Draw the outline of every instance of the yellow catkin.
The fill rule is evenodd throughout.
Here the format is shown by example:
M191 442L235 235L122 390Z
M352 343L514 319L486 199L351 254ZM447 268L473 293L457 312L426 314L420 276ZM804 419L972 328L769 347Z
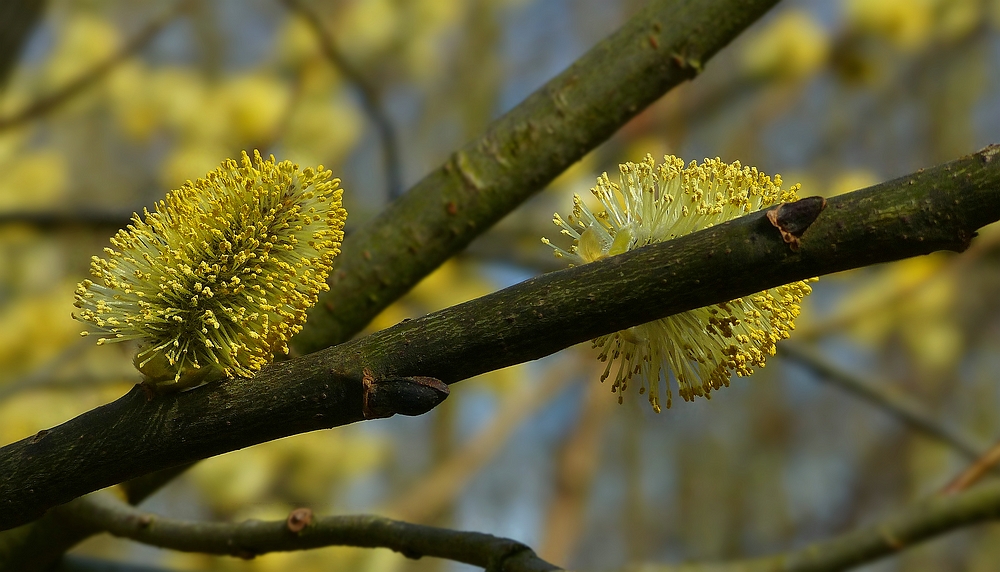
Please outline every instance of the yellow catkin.
M264 160L257 151L251 159L244 151L240 161L228 160L205 177L169 193L151 212L133 215L132 223L114 236L104 258L94 256L91 265L92 280L81 281L76 290L77 319L87 323L101 336L97 344L135 340L139 346L134 362L149 382L162 386L187 387L222 377L249 376L271 361L275 352L288 353L287 341L302 328L308 310L328 287L326 280L341 244L346 213L339 184L323 167L300 169L289 161Z
M752 167L724 163L717 158L685 166L683 160L667 155L659 166L649 154L643 162L620 164L620 183L612 182L605 172L592 190L605 209L594 214L579 196L574 196L573 214L565 219L556 213L553 220L574 243L567 251L542 238L542 242L552 247L557 257L567 258L571 264L582 264L697 231L778 203L797 200L798 184L784 191L778 174L773 179ZM698 396L709 397L712 390L728 385L731 375L749 376L755 367L764 367L766 357L775 353L775 342L789 337L804 297L811 292L810 281L800 281L719 304L691 310L597 338L592 345L600 350L599 359L608 362L601 381L613 376L612 391L621 394L636 377L654 410L661 411L659 380L674 377L680 396L688 401ZM666 383L666 408L671 406L672 391Z

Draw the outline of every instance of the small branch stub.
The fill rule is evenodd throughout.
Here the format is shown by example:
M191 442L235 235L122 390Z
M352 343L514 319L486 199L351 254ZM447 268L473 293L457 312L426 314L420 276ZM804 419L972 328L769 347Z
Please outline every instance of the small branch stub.
M436 378L420 376L406 377L397 377L377 380L370 370L365 369L364 376L363 413L366 419L385 418L397 414L412 416L422 415L442 402L450 393L448 386Z
M779 230L783 240L789 245L792 251L797 251L800 246L800 239L804 233L826 207L826 200L819 196L814 196L788 203L783 203L774 208L767 211L766 216L770 223Z
M293 510L286 519L286 525L289 531L295 533L299 533L310 524L312 523L313 515L311 509L304 507Z

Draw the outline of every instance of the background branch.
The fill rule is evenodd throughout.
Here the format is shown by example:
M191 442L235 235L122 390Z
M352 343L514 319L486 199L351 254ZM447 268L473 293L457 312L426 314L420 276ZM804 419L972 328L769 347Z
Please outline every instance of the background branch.
M14 529L0 533L0 570L23 572L48 571L62 559L65 552L83 540L102 531L99 527L72 519L72 507L67 504L53 508L38 520ZM175 477L189 468L189 463L145 475L121 484L129 503L138 504Z
M316 35L323 53L333 66L357 87L362 99L363 109L376 128L381 142L388 195L393 200L402 194L402 185L401 162L396 132L391 120L383 108L381 97L377 88L358 68L351 63L337 46L333 38L327 31L320 17L316 12L299 0L281 0L290 10L304 19Z
M308 524L300 526L292 521L295 513L286 521L263 521L251 520L233 524L175 520L138 510L108 493L94 493L71 502L73 516L84 524L105 530L114 535L165 548L183 551L236 556L246 558L270 552L308 549L329 546L350 546L370 548L389 548L410 558L432 556L478 566L490 571L527 572L541 572L559 569L539 559L530 548L519 542L482 533L465 532L407 523L369 515L351 516L314 517L308 512Z
M139 475L289 435L365 420L365 393L387 387L405 388L430 378L450 384L478 374L542 357L574 344L664 316L728 300L804 278L946 249L963 250L980 227L1000 218L1000 146L993 146L973 155L859 191L835 197L803 235L799 249L793 252L761 211L695 233L585 265L543 275L486 296L412 320L320 352L268 366L252 379L224 380L181 393L150 399L139 385L122 398L34 436L0 448L0 527L9 528L32 520L54 505ZM392 415L389 407L378 416Z
M116 67L150 43L162 29L181 13L193 4L193 0L180 0L177 4L161 16L150 22L115 53L52 93L41 97L22 109L5 117L0 117L0 131L12 128L40 117L54 110L104 77Z
M0 3L0 93L4 89L21 53L44 13L46 0L21 0L16 2L6 2Z
M96 493L76 500L69 504L72 516L84 525L105 530L112 534L156 546L177 550L247 557L273 551L296 550L336 545L390 548L409 557L434 556L483 567L488 570L541 571L559 569L537 557L531 549L521 543L480 533L464 532L410 524L372 516L349 516L316 518L299 532L291 532L289 521L264 522L250 521L235 524L180 521L141 511L107 493ZM633 572L728 571L755 572L806 572L839 571L889 555L954 529L1000 517L1000 483L995 483L954 495L931 497L874 526L861 529L790 552L762 558L716 564L700 563L680 566L648 565L626 568Z
M439 464L428 474L387 503L378 513L413 522L429 522L436 518L464 492L469 482L498 452L508 441L511 435L520 428L522 422L548 403L561 391L573 376L550 372L541 383L527 386L505 400L491 420L456 451Z
M713 564L669 565L645 565L624 568L629 572L780 572L836 572L898 553L920 542L965 526L995 519L1000 516L1000 483L995 483L952 496L936 496L919 503L876 525L850 532L835 538L815 543L798 550L761 558Z
M988 446L977 439L939 420L919 402L896 390L883 381L871 379L846 371L825 358L818 352L795 342L783 342L778 349L779 355L805 366L825 381L873 405L891 415L910 427L949 446L970 460L977 461L986 451Z

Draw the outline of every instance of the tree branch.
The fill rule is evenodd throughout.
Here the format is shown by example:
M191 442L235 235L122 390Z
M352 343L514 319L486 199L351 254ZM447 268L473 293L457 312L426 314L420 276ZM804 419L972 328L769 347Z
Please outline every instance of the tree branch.
M0 3L0 94L3 91L16 65L18 59L44 13L46 0L21 0L16 2L6 2Z
M114 535L161 547L182 551L235 556L247 558L270 552L298 550L330 546L351 546L369 548L388 548L414 559L429 555L481 567L489 571L534 572L552 571L558 568L538 558L530 548L519 542L482 533L457 531L402 522L369 515L325 517L314 518L308 509L298 509L285 521L265 521L250 520L239 523L218 523L175 520L138 510L108 493L94 493L71 502L73 516L80 524L105 530Z
M546 571L559 569L537 557L530 548L518 542L479 533L455 531L400 522L373 516L345 516L314 519L297 533L292 520L272 522L250 521L235 524L180 521L141 511L106 493L96 493L73 501L67 507L76 525L106 530L112 534L152 545L176 550L247 557L274 551L298 550L337 545L390 548L409 557L434 556L500 571ZM698 563L687 565L649 565L625 568L630 571L657 572L705 571L728 572L811 572L838 571L894 554L923 541L962 527L1000 518L1000 483L993 483L966 492L931 497L874 526L861 529L793 551L760 558L714 564Z
M778 0L653 0L619 29L493 124L483 135L452 154L448 161L424 178L367 225L346 238L330 280L331 288L312 310L306 328L291 341L298 352L307 353L342 342L361 330L375 315L475 238L604 140L669 89L695 76L709 59L770 8Z
M34 436L0 448L0 528L6 529L32 520L54 505L139 475L297 433L332 427L399 412L413 415L430 409L445 396L443 386L489 371L538 358L583 341L675 313L725 301L804 278L941 250L964 250L979 227L1000 219L1000 146L991 146L971 156L832 199L792 251L761 211L691 234L588 264L540 276L494 293L304 357L270 365L252 379L233 379L210 384L182 393L149 398L140 385L122 398Z
M103 531L91 525L72 520L71 503L56 507L37 520L21 527L0 533L0 569L21 572L49 571L62 559L65 552L83 540ZM191 464L186 464L148 474L121 484L129 503L138 504L176 476L189 468Z

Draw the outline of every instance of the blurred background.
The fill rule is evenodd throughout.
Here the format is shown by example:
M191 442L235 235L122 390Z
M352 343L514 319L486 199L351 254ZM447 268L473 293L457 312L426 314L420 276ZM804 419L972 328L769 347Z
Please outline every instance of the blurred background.
M632 391L621 406L598 377L603 368L588 345L458 384L445 404L420 418L396 418L288 438L200 462L144 505L175 517L206 519L281 519L301 505L325 515L364 512L514 537L558 565L608 569L628 563L731 559L787 550L871 523L941 488L1000 436L1000 230L988 227L964 254L940 254L822 278L803 306L793 359L786 353L709 401L679 402L658 416ZM332 0L326 1L210 0L179 9L167 1L49 0L0 90L0 445L15 441L122 395L139 380L126 349L79 338L82 325L71 319L73 287L87 275L89 259L132 214L247 148L309 166L323 164L343 179L349 230L363 224L400 193L635 13L643 2L590 0ZM836 195L953 159L1000 140L1000 0L788 0L708 63L704 74L668 94L375 320L370 331L466 300L562 266L538 239L556 235L551 213L570 211L572 193L586 193L598 174L648 154L739 161L803 186L802 195ZM236 571L469 570L461 565L433 560L409 561L388 551L334 548L240 560L162 551L102 536L80 545L78 554L176 569ZM1000 525L992 524L949 535L864 570L996 570L1000 562ZM951 439L934 438L818 371L817 358L839 378L855 375L924 412ZM67 97L50 99L81 77L93 80Z

